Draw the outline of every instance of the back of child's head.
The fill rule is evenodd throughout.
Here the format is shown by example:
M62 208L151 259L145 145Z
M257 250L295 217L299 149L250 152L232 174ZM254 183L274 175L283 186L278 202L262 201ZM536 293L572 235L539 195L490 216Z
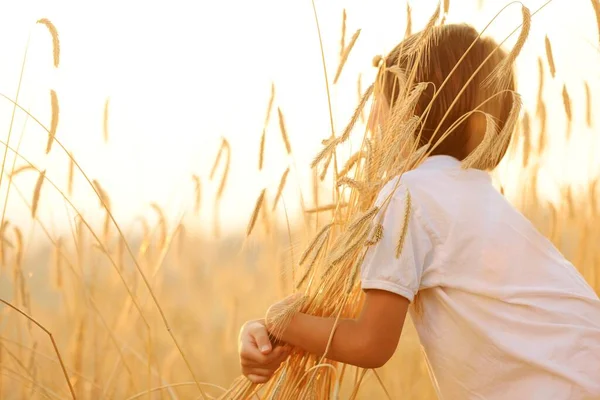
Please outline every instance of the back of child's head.
M463 161L472 149L473 135L480 141L486 128L485 119L481 113L474 113L462 122L455 124L465 115L477 109L491 116L496 123L496 131L500 132L505 126L513 104L514 76L512 69L505 78L503 88L485 81L508 55L492 39L479 37L477 30L465 24L436 26L426 45L419 44L421 33L410 36L397 46L385 60L386 71L383 76L383 94L391 110L399 99L399 85L398 74L389 70L394 66L398 66L405 76L414 76L413 83L427 82L431 83L421 96L415 108L415 115L420 116L430 107L422 121L423 126L416 130L415 136L419 136L419 146L432 143L431 155L448 155ZM494 158L489 168L494 168L505 154L509 140ZM456 127L453 131L441 141L439 140L448 129ZM432 101L435 90L439 90L437 97ZM420 53L418 58L414 55L418 48ZM448 77L448 82L441 86ZM450 107L456 99L454 106Z

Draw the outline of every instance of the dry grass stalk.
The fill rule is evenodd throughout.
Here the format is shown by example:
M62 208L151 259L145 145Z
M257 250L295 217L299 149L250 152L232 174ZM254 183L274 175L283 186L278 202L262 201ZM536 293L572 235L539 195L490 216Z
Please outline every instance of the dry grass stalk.
M11 178L15 178L14 177L22 172L30 170L35 170L35 168L33 165L27 164L28 165L23 165L19 167L14 169L11 174Z
M360 101L352 116L350 121L344 130L341 136L340 135L339 143L342 143L349 139L352 130L357 121L364 109L368 101L373 93L374 87L374 83L367 88L364 94L362 94Z
M60 236L57 240L53 250L53 264L52 262L53 282L56 289L60 290L63 285L62 268L62 262L63 240Z
M166 217L162 209L159 205L155 203L151 203L152 209L157 213L158 217L160 233L159 237L159 241L158 245L159 249L163 249L167 240L167 234L168 230L167 226Z
M103 139L105 143L108 143L109 137L109 113L110 99L108 96L105 101L104 107L103 124Z
M443 14L447 15L449 11L450 4L450 0L444 0L443 5Z
M539 117L540 125L540 130L538 144L538 151L540 154L544 152L546 147L547 138L546 137L546 127L547 115L545 103L543 101L538 104Z
M266 189L263 189L257 200L247 228L246 236L250 235L253 229L256 222L256 220L261 209L263 205Z
M211 180L213 179L220 161L223 153L226 151L227 144L225 139L223 139L220 146L214 163L209 176Z
M299 265L303 265L308 257L314 249L316 245L323 236L329 233L329 231L333 225L333 223L328 223L330 224L325 225L315 236L307 248L302 254L299 261Z
M334 79L333 84L336 84L346 63L350 53L352 50L360 34L361 30L362 29L358 29L354 34L351 39L348 45L344 50L340 58L340 62L337 69Z
M323 212L333 211L339 208L343 208L348 206L348 204L344 203L340 203L342 204L330 204L317 207L313 208L306 209L304 212L308 214L313 214Z
M97 192L100 202L100 206L109 210L111 209L111 205L109 196L97 180L93 180L92 183Z
M75 170L73 156L70 152L69 155L69 159L68 176L68 180L67 184L68 184L67 192L69 196L72 196L73 189L74 173L74 168Z
M1 239L0 248L0 259L1 265L3 268L6 264L6 246L13 247L15 246L10 242L8 240L6 237L6 231L10 224L8 220L5 220L0 227L0 241Z
M229 172L230 165L231 159L231 149L229 143L226 139L223 139L223 143L225 144L226 154L226 161L225 166L219 187L217 193L217 200L221 199L226 185Z
M484 114L486 121L486 129L482 141L461 163L462 168L475 168L484 169L488 163L488 159L491 152L492 152L497 140L498 140L497 125L492 115L485 113Z
M278 108L278 113L280 130L286 149L288 156L292 151L287 132L284 116L282 112L281 108Z
M272 82L271 87L271 92L266 115L263 127L263 130L266 130L267 126L269 123L272 110L274 102L276 92L276 88L274 82Z
M599 38L600 36L600 0L591 0L595 15L598 29L599 33Z
M551 43L548 36L546 34L545 41L545 47L547 60L552 78L555 78L556 73L556 69L553 54Z
M51 108L52 112L51 119L51 124L47 144L46 151L47 155L50 151L55 138L58 124L59 116L59 109L58 98L56 93L53 89L50 91L51 97Z
M349 224L348 229L350 231L354 230L368 222L370 222L375 216L379 210L379 206L373 206L368 210L361 215L357 216L354 221L353 221Z
M545 77L544 70L543 62L541 57L538 57L538 77L539 81L538 88L537 100L538 108L538 112L536 112L536 115L539 115L539 104L543 102L543 94Z
M42 185L45 179L46 170L45 170L41 172L40 173L36 182L33 194L31 209L31 214L33 219L35 219L37 214L37 210L38 208Z
M570 98L566 85L567 84L563 85L562 95L565 112L567 119L567 137L569 137L571 133L572 117L572 107Z
M38 25L39 24L45 25L51 35L53 43L53 59L54 67L58 67L60 60L60 45L58 33L56 28L50 20L46 18L42 18L37 21Z
M15 235L15 264L18 270L22 270L23 260L24 255L23 252L24 247L23 240L23 235L21 231L17 226L13 226L13 230ZM21 283L24 284L24 280L22 278ZM24 290L22 290L22 294L24 294ZM28 303L24 301L24 305Z
M362 98L362 73L359 73L357 81L357 92L359 103ZM361 110L360 115L360 119L362 123L366 123L365 122L364 110Z
M267 130L263 129L260 142L259 155L259 163L258 167L259 171L262 170L264 162L264 154L266 135L266 131Z
M592 120L592 104L591 91L589 85L590 84L586 81L585 80L584 85L586 100L586 125L591 128L593 123Z
M340 186L346 186L350 187L355 190L356 190L360 193L367 193L371 187L368 183L360 181L350 178L346 177L342 177L342 178L338 180L337 184L338 188Z
M383 238L384 232L384 228L382 224L378 223L374 229L373 232L373 237L367 241L367 246L372 246L376 244Z
M282 195L286 182L288 175L290 171L289 167L288 167L281 177L276 196L272 207L273 212L276 208L279 200Z
M333 137L327 140L325 146L317 155L311 163L311 168L316 167L323 159L331 157L337 145L342 143L349 139L350 135L354 126L358 120L362 111L373 92L375 85L371 85L365 92L350 121L339 138L335 138Z
M342 170L339 171L338 175L338 179L345 176L354 166L362 156L362 152L358 151L350 156L350 157L346 162L343 167Z
M403 225L401 232L401 235L398 241L396 249L396 258L400 257L405 242L411 215L411 210L412 204L410 192L407 190L406 192L405 209Z
M106 210L104 218L102 235L104 243L108 245L108 243L110 239L110 230L111 222L110 211Z
M412 8L411 8L409 3L407 1L406 10L407 16L407 20L405 34L405 38L409 37L412 33Z
M342 21L341 35L340 52L340 59L343 57L344 51L346 47L345 41L346 31L346 25L347 15L345 7L343 10Z
M192 175L192 178L194 182L195 186L194 210L194 212L197 216L199 214L201 205L201 183L200 179L198 175Z
M512 70L514 63L518 57L528 38L531 26L531 16L530 9L523 5L521 6L522 13L522 27L519 36L515 45L508 55L492 72L485 80L483 84L490 84L495 83L500 90L508 87L509 80L512 75Z

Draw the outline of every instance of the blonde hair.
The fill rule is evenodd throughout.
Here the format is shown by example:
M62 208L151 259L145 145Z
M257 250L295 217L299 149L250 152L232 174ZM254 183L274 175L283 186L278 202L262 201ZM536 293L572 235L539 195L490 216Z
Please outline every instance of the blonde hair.
M435 27L431 38L420 52L415 51L421 38L421 32L410 36L402 42L386 57L384 67L382 93L391 109L400 98L404 82L400 82L399 74L392 69L399 68L405 77L411 76L413 85L423 82L431 83L420 97L415 108L415 115L420 117L429 108L426 117L422 118L422 132L419 138L419 147L428 143L435 144L430 155L448 155L462 161L469 155L470 150L467 144L472 133L469 129L469 118L457 123L465 115L477 109L492 116L496 123L498 133L504 128L513 104L513 97L510 91L515 91L514 73L511 68L506 85L502 88L484 83L492 72L508 56L491 38L482 38L474 28L465 24L454 24ZM508 140L507 145L502 149L489 167L493 168L498 164L506 152ZM442 134L456 124L456 128L440 142ZM440 91L432 102L436 89ZM415 135L416 139L421 129L417 129ZM449 109L454 100L456 104ZM448 77L448 82L441 86ZM458 64L458 68L450 74Z

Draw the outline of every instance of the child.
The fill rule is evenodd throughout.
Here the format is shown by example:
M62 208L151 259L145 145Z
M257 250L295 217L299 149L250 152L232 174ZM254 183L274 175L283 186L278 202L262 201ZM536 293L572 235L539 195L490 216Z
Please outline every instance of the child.
M399 186L394 178L384 187L377 199L378 204L392 196L383 218L384 237L369 249L362 267L361 280L366 299L359 318L339 320L327 358L365 368L378 368L385 364L395 351L409 308L427 358L440 399L600 399L600 300L577 271L492 185L489 174L483 169L461 169L461 163L482 140L487 118L476 112L434 148L431 155L417 168L402 175ZM506 123L514 102L510 92L501 92L483 82L506 56L492 40L480 38L474 29L466 25L446 25L436 29L436 35L423 58L427 63L417 67L416 82L432 82L431 87L440 88L446 77L451 76L429 111L420 141L425 145L441 122L440 132L444 132L462 116L492 97L480 110L494 117L500 131ZM324 353L335 319L296 313L285 331L278 338L287 345L272 346L268 336L269 324L262 320L247 322L240 336L240 356L243 373L254 383L265 383L287 356L289 345L320 355ZM380 125L397 98L389 83L376 101ZM408 228L401 257L395 258L395 248L404 219L407 193L411 195ZM400 44L385 61L387 66L398 65L407 68ZM415 109L416 116L422 114L432 99L433 90L424 92ZM459 98L459 92L478 67L484 65ZM271 307L266 322L276 309L284 306L291 300L287 299ZM474 41L473 46L454 73L449 74ZM387 72L388 83L397 78L391 72ZM458 98L457 102L443 121L451 103ZM499 156L487 167L494 168L499 161ZM511 76L508 89L514 90L514 81ZM417 301L418 313L410 304Z

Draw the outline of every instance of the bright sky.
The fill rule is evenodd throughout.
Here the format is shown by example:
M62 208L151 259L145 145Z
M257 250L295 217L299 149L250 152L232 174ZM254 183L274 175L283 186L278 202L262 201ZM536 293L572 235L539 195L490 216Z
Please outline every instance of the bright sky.
M151 215L150 201L163 206L174 221L185 211L192 211L194 186L190 176L197 173L203 181L203 210L199 218L188 216L200 225L212 230L212 209L217 182L208 182L208 175L222 137L226 137L232 144L232 161L229 181L220 210L222 222L231 230L243 230L259 192L266 186L273 197L281 175L288 165L296 165L284 197L289 211L297 210L299 184L310 199L310 161L330 129L318 39L310 0L144 1L105 0L101 2L59 1L18 1L5 6L0 16L0 92L14 99L28 35L32 34L19 102L48 126L50 122L50 88L57 90L61 110L57 137L75 156L91 179L98 179L110 195L118 221L128 224L139 215ZM584 125L584 101L583 80L589 79L593 94L598 93L598 31L589 0L556 0L534 18L530 38L518 63L519 85L527 108L534 108L537 89L537 57L543 53L545 34L552 39L558 72L554 81L546 74L550 133L561 135L566 124L561 99L562 84L567 83L575 109L574 140L568 147L560 138L552 141L552 164L543 166L540 182L549 197L555 196L549 188L553 180L585 182L594 171L590 166L600 142ZM337 86L332 89L336 128L338 135L357 102L356 76L362 72L364 88L373 79L372 56L389 51L404 35L406 1L315 0L320 19L330 79L337 68L342 8L347 8L348 39L357 28L363 29ZM46 134L31 121L27 123L20 151L48 174L60 187L66 189L67 159L57 146L45 157ZM287 158L274 111L267 135L265 171L257 172L258 146L272 81L277 85L276 106L283 108L293 149L293 159ZM481 30L507 1L487 0L479 10L473 0L452 0L448 22L468 22ZM66 225L63 201L50 186L44 187L39 213L57 229ZM520 24L520 5L513 5L490 28L489 35L501 40ZM74 203L88 215L98 214L98 203L81 177L76 177ZM44 16L55 23L61 39L61 65L57 70L52 67L51 39L46 29L34 22ZM412 1L414 30L421 28L438 2L431 0ZM30 219L17 194L12 192L7 215L10 220L24 223ZM0 101L0 137L6 142L12 106ZM30 200L36 175L27 171L15 181ZM102 142L103 104L110 97L110 142ZM18 112L10 144L16 146L26 118ZM511 167L501 170L501 180L510 188ZM545 2L539 0L523 1L533 11ZM514 45L516 34L506 44Z

